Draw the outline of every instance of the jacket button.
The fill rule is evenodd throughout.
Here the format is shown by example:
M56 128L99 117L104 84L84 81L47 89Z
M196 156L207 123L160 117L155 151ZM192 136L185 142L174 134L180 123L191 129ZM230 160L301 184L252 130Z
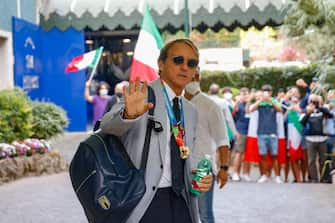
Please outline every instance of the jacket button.
M153 192L156 188L154 185L152 188Z
M163 169L163 165L160 165L160 168Z

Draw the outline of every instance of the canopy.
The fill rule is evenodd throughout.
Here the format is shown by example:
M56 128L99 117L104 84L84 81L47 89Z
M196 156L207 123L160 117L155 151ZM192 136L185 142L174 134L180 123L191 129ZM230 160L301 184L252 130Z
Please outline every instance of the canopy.
M159 29L174 32L183 28L186 19L185 12L189 13L189 22L191 27L202 32L209 28L217 31L224 27L229 30L233 30L237 27L247 28L251 26L261 28L267 25L274 26L281 25L289 4L289 0L188 0L188 12L185 8L185 0L86 0L45 0L40 10L40 24L45 30L49 30L55 27L65 30L70 27L80 30L87 28L94 30L104 29L115 30L126 30L139 29L142 19L142 15L145 4L147 3L151 9L151 12Z

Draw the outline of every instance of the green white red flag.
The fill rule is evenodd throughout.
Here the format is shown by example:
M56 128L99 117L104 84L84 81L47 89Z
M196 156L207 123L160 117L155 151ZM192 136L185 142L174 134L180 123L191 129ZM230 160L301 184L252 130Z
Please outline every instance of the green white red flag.
M257 137L258 121L259 115L257 109L256 111L249 113L250 120L249 121L249 125L247 137L246 142L246 146L245 151L244 160L248 162L254 162L258 163L261 161L261 157L259 154L258 144ZM278 155L277 157L279 164L284 164L286 161L286 148L285 143L284 122L284 118L282 113L281 112L277 112L276 117L277 128L278 146ZM268 153L267 160L269 162L271 162L270 156Z
M299 120L299 115L296 111L290 110L288 110L287 118L288 122L288 130L287 134L289 147L290 159L293 161L298 160L302 158L302 150L301 146L303 131L303 127Z
M135 80L137 76L140 77L140 80L143 81L145 80L150 82L158 78L158 68L157 61L159 54L160 50L163 46L163 41L160 34L150 13L149 7L146 6L139 36L136 45L132 62L130 76L130 80Z
M101 55L103 51L103 47L101 47L97 49L81 55L77 56L74 58L72 60L66 67L65 70L66 73L79 71L80 70L87 68L95 69L97 65L99 62Z

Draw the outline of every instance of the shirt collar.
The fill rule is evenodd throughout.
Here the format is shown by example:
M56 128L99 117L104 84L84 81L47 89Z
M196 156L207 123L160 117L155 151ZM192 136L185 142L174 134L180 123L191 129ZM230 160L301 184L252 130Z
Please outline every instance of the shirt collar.
M163 81L165 87L170 101L172 101L175 97L179 97L177 98L181 99L181 96L184 95L184 89L182 92L180 96L176 96L176 94L174 92L167 83Z

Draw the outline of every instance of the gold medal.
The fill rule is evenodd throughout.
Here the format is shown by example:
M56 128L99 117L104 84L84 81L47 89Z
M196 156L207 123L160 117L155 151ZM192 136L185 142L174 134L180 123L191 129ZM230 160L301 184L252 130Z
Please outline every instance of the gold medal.
M180 154L182 159L187 159L187 158L189 155L190 151L188 147L186 146L182 146L178 149L180 149Z

